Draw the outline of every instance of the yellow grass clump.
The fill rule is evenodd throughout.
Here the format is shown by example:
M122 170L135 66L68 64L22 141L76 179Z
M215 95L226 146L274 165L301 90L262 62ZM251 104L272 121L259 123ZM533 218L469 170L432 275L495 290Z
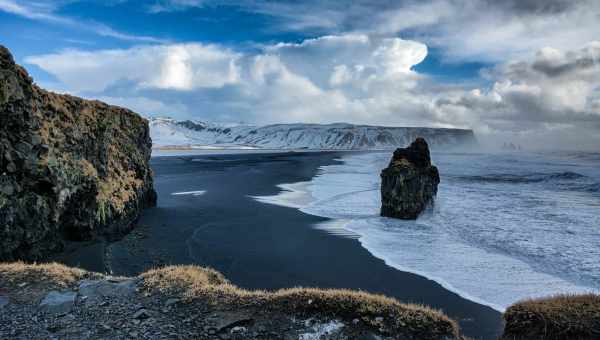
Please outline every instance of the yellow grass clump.
M392 334L400 332L405 334L420 335L424 338L433 338L446 336L459 338L459 329L458 324L439 311L420 305L401 303L394 299L381 295L343 289L293 288L274 291L249 291L232 285L219 273L213 270L194 266L171 266L149 271L142 275L147 289L164 292L177 293L189 301L200 298L215 303L223 303L235 306L254 306L267 310L280 311L286 313L314 314L351 320L358 319L378 329L383 329Z
M181 265L152 269L142 274L144 289L152 296L179 297L188 303L214 304L217 308L235 309L252 311L259 310L264 312L294 316L336 318L344 320L349 324L357 318L361 323L378 331L393 336L401 335L417 339L460 339L458 324L439 311L418 305L401 303L394 299L381 295L343 289L293 288L274 291L252 291L239 288L232 284L220 273L214 270L191 265ZM13 263L0 263L0 288L15 292L24 296L21 289L27 289L27 296L34 299L39 299L50 289L74 288L81 279L99 279L106 276L68 267L57 263L39 264L28 264L21 262Z
M589 339L600 339L600 296L593 294L584 294L582 295L558 295L546 298L526 300L517 303L508 308L504 314L505 324L504 339L543 339L547 340L570 339L584 340Z
M51 288L66 288L77 284L79 280L91 276L92 274L80 269L68 267L58 263L34 264L28 264L20 261L9 263L0 263L0 285L8 288L26 283L29 285L42 285Z
M178 265L176 266L171 266L149 270L141 275L144 279L144 283L148 288L158 290L167 293L185 293L198 292L207 286L227 284L228 282L222 274L214 270L191 265Z

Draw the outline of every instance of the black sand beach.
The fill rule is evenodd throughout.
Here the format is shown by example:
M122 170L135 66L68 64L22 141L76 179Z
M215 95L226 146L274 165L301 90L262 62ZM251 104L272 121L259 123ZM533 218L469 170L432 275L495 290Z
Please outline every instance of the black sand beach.
M111 270L113 274L134 275L148 268L164 264L195 264L212 267L221 272L236 285L252 289L273 289L297 286L329 288L350 288L388 295L405 302L420 303L441 309L459 322L465 335L478 339L495 339L502 329L500 313L488 307L464 299L431 280L387 266L383 261L374 257L354 239L336 236L311 227L327 219L305 214L296 209L257 202L249 196L275 195L280 190L276 185L310 180L317 172L319 166L334 163L340 153L310 153L213 155L152 158L152 164L155 174L155 186L158 193L158 206L144 211L137 229L120 241L112 243L106 247L93 245L64 254L59 259L66 263L97 271ZM172 195L173 192L207 191L201 195Z

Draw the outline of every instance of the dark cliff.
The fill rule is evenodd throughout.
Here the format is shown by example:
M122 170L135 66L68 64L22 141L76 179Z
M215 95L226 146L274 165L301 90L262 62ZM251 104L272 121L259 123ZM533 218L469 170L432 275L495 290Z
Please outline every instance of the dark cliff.
M122 234L130 229L143 208L155 204L156 195L153 189L152 172L149 166L151 143L147 121L132 111L100 102L49 92L37 87L24 69L15 63L9 51L0 45L0 260L18 259L35 260L62 249L65 240L85 240L101 235L112 236Z
M381 174L382 181L381 186L381 215L389 217L404 219L416 219L421 212L431 203L435 197L440 180L437 168L431 164L429 148L427 142L422 138L417 138L409 147L396 149L388 167L383 170Z

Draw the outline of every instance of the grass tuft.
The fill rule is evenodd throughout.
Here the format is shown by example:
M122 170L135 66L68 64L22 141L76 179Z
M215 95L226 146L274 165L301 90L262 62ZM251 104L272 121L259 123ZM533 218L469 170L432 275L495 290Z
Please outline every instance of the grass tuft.
M357 319L366 324L390 334L409 334L424 339L434 339L446 337L460 338L458 324L439 311L420 305L401 303L394 299L381 295L343 289L295 288L278 290L273 292L257 290L253 291L242 289L230 283L218 272L196 266L170 266L149 271L142 275L147 289L180 294L187 301L202 299L215 304L226 304L239 307L251 306L285 313L319 315L345 319L349 321Z
M77 284L79 280L93 276L102 276L99 274L93 274L80 269L68 267L58 263L31 264L20 262L0 263L0 285L6 288L11 288L26 283L29 285L42 286L49 289L59 289L71 287Z
M191 265L177 265L149 270L141 275L144 279L144 283L148 288L162 292L174 294L181 294L200 291L205 287L211 285L218 285L227 284L228 282L222 274L214 270Z
M191 265L180 265L153 269L141 274L143 281L142 289L154 295L177 297L188 303L213 304L220 308L270 312L278 315L285 314L293 316L335 318L344 320L349 324L358 319L362 325L387 335L418 339L460 339L458 324L439 311L418 305L401 303L394 299L381 295L343 289L293 288L271 292L259 290L253 291L242 289L232 284L220 273L214 270ZM22 262L0 263L0 290L6 289L16 293L15 298L38 302L48 290L74 288L80 280L106 278L101 274L88 272L55 263L41 264L27 264Z
M559 295L538 299L524 300L509 307L504 314L505 324L504 339L543 339L547 340L570 339L600 339L600 296L593 294L586 294L582 295Z

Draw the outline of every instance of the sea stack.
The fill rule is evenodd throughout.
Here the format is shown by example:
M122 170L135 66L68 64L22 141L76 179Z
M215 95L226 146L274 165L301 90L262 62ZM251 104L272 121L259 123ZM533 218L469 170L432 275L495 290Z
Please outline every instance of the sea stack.
M382 203L381 210L381 216L403 219L416 219L419 215L428 205L433 203L440 180L437 168L431 164L429 148L424 138L417 138L408 148L399 148L395 150L392 158L387 168L383 169L381 173L381 199Z
M91 101L67 95L61 95L44 90L35 85L24 68L16 65L8 49L0 45L0 261L17 259L37 260L61 249L65 240L87 240L99 235L112 236L122 234L132 228L142 209L155 204L156 197L150 165L151 143L147 121L134 112L97 101Z

